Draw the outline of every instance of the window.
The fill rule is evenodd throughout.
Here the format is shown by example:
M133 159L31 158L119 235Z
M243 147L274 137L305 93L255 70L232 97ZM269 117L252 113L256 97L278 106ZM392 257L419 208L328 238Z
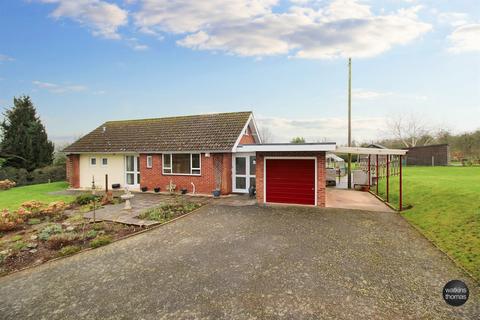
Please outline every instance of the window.
M96 158L92 157L91 159L90 157L90 165L92 166L96 166Z
M163 154L163 173L166 174L194 175L201 175L201 165L200 154Z
M108 164L108 158L102 158L102 166L107 166Z
M147 168L152 168L153 166L153 161L152 156L147 156L146 159L147 165L146 163Z

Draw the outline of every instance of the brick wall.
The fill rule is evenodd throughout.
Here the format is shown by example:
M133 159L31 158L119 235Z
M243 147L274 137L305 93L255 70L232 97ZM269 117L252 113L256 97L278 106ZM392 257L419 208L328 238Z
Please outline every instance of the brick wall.
M201 155L201 176L183 175L162 175L162 154L152 154L152 168L147 168L147 154L140 154L140 173L141 179L140 183L141 187L147 187L150 191L156 187L160 187L162 191L166 191L166 188L170 181L176 185L176 191L180 191L182 188L186 188L190 194L193 190L192 181L195 185L196 193L206 194L210 194L216 187L214 169L214 159L219 157L222 164L222 182L221 189L223 194L231 193L231 154L211 154L207 158L203 152Z
M264 157L269 156L282 157L280 156L288 157L317 156L317 205L320 207L325 207L326 199L326 179L325 156L325 152L256 152L256 184L257 200L260 204L264 202L264 185L263 187L264 181L263 182L264 172Z
M69 183L70 187L75 188L79 188L80 186L80 155L78 154L71 154L67 156L66 167L66 172L67 180Z
M240 144L254 144L256 143L251 130L248 128L247 130L248 134L244 134L241 139L240 142Z

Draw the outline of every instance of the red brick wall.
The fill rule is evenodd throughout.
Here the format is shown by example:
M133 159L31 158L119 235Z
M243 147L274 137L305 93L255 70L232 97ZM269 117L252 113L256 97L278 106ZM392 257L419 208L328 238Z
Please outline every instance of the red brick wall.
M75 188L79 188L80 186L80 155L78 154L71 154L67 156L66 167L66 172L67 180L69 183L70 187Z
M321 207L325 207L326 199L326 179L325 156L325 152L256 152L256 185L257 199L259 203L264 203L264 188L263 184L264 170L264 156L272 156L279 157L283 156L287 157L316 156L317 158L317 205Z
M251 131L249 127L248 130L247 128L248 135L244 134L241 139L240 142L240 144L254 144L256 143Z
M182 188L186 188L190 194L193 190L192 181L195 185L196 193L206 194L210 194L216 187L214 172L214 157L222 157L221 161L223 165L222 171L222 184L221 189L223 194L231 193L231 154L211 154L207 158L203 152L201 155L201 176L181 175L162 175L162 154L152 154L153 163L152 168L147 168L146 163L147 154L140 154L140 181L141 187L147 187L150 191L156 187L160 187L162 191L166 191L166 187L171 180L176 186L176 191L180 191Z

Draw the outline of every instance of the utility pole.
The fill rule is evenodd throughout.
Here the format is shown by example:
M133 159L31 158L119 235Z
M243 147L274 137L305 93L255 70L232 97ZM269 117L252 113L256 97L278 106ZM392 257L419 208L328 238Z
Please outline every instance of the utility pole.
M351 58L349 58L348 63L349 74L348 79L348 147L351 147ZM351 189L352 185L351 166L352 158L352 154L348 152L348 171L347 175L348 175L347 179L348 185L348 189Z

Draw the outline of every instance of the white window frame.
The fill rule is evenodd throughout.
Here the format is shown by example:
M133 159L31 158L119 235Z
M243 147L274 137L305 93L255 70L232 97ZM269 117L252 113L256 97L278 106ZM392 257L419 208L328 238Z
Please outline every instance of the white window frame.
M263 160L263 202L266 204L270 203L266 201L267 194L266 193L266 182L267 177L266 164L267 160L284 160L288 159L299 160L304 159L315 160L315 197L314 206L318 206L318 160L317 156L293 157L295 156L265 156ZM286 204L288 205L311 206L313 205L290 204Z
M101 160L101 166L104 167L108 166L108 158L106 157L102 157ZM105 165L104 162L102 161L107 160L107 162Z
M146 160L146 168L151 169L153 166L153 156L149 155L147 155Z
M91 165L92 167L97 165L97 158L95 157L90 157L89 160L90 167ZM95 160L95 163L93 164L92 165L92 160Z
M165 175L174 175L195 176L201 176L201 161L202 163L201 153L188 153L190 156L190 173L174 173L173 170L173 159L172 155L175 154L180 154L182 153L178 153L172 152L174 153L166 153L162 154L162 174ZM192 167L193 162L192 159L192 155L198 155L199 157L199 167ZM169 156L170 162L170 166L168 167L165 166L165 158ZM193 173L193 170L198 170L199 172L197 173ZM166 169L171 171L170 172L165 172Z

